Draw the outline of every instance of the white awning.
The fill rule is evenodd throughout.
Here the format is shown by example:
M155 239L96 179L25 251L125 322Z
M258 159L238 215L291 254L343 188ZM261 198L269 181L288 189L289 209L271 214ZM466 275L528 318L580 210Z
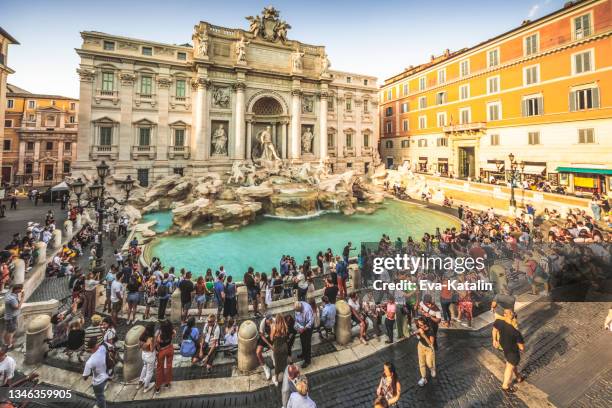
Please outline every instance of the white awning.
M55 192L60 191L68 191L69 189L69 187L65 181L64 181L51 188L51 191Z
M523 171L526 174L542 175L546 170L546 166L540 166L526 165Z
M504 165L502 164L500 169L499 171L496 163L487 163L483 166L481 166L481 169L485 171L498 173L499 172L503 172L504 170Z

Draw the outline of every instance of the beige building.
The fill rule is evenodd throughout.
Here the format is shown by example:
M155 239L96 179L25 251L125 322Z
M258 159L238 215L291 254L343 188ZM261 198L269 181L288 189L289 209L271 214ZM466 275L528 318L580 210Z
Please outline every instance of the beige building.
M233 162L258 159L266 150L262 148L262 139L270 140L280 158L293 163L328 161L335 171L352 168L359 172L365 171L372 160L378 138L377 83L374 77L331 70L325 47L306 44L287 38L288 24L280 19L278 11L268 6L260 16L249 17L249 30L225 28L200 21L194 28L191 44L171 45L89 31L82 32L83 44L77 51L81 59L79 68L80 86L79 133L75 171L91 171L100 159L109 162L119 176L132 175L145 186L152 180L172 173L191 174L229 170Z
M7 66L8 62L7 57L9 46L11 44L20 44L13 37L0 27L0 143L4 144L4 134L5 112L7 104L6 99L6 90L7 76L15 72ZM0 149L0 183L5 183L5 170L3 166L3 149Z

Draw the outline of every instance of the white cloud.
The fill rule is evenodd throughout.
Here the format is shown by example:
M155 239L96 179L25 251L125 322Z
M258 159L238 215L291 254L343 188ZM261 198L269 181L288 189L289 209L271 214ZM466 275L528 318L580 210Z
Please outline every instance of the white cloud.
M532 18L537 14L540 8L540 4L536 4L532 6L529 11L527 17L531 19Z

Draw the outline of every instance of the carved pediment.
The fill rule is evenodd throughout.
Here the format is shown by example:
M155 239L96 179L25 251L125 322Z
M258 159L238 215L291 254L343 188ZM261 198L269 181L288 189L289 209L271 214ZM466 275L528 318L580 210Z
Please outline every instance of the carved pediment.
M114 120L109 117L105 116L98 119L92 120L92 123L97 124L118 124L118 122Z
M155 126L158 124L148 119L144 118L137 121L133 122L133 125L140 126Z

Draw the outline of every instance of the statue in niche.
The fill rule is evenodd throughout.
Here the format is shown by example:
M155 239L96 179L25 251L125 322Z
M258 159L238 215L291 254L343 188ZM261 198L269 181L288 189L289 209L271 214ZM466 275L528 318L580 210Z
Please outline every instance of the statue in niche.
M310 96L304 96L302 102L302 113L313 113L314 109L314 99Z
M243 36L240 40L236 45L236 49L235 51L237 58L237 62L242 63L246 63L246 47L249 43Z
M213 97L213 105L217 107L224 108L229 108L230 100L229 88L216 87L213 92L212 99Z
M279 161L281 160L278 155L272 142L271 129L269 125L264 129L257 133L256 139L258 142L258 147L259 155L256 159L263 161Z
M304 53L297 49L296 51L292 53L292 66L294 71L301 71L303 68L303 59Z
M329 70L331 66L331 63L329 59L327 54L324 54L322 57L322 64L321 75L324 76L328 76L329 74Z
M312 144L314 137L310 126L306 126L301 136L302 152L308 154L308 153L312 153Z
M227 145L228 139L225 128L224 124L219 124L217 129L214 132L212 137L213 149L213 155L223 155L221 156L227 155Z

